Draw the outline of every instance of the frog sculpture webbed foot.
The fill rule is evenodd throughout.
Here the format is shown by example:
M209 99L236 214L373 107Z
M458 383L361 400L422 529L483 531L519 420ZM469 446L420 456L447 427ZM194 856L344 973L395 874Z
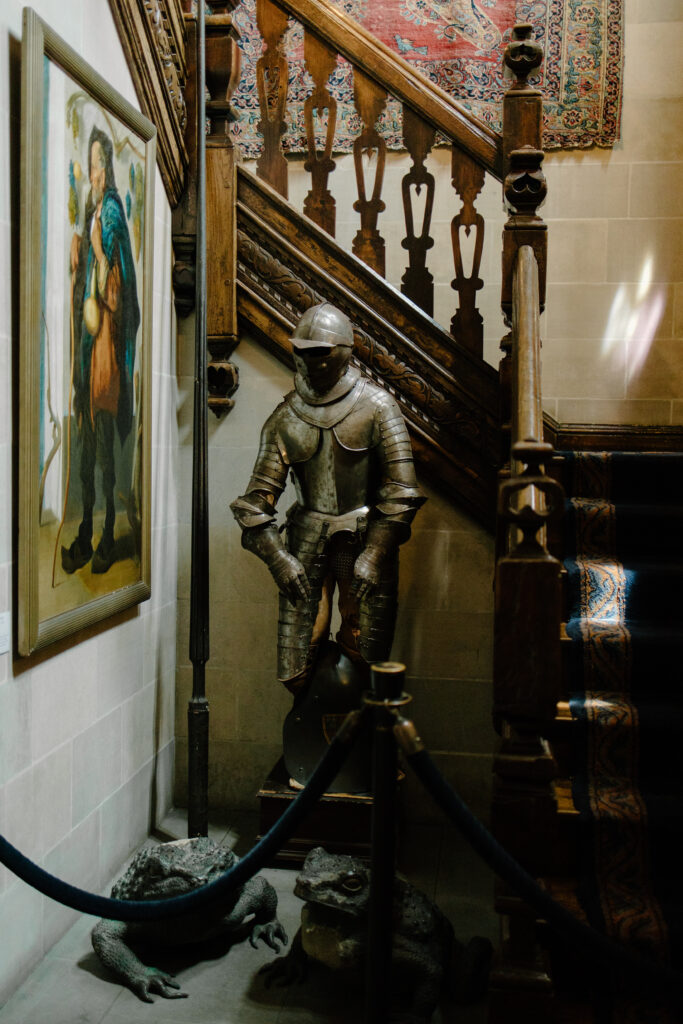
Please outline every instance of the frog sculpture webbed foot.
M272 886L260 875L222 894L207 910L161 921L129 923L101 919L91 933L93 947L103 964L120 977L142 1001L151 1002L153 993L169 999L185 998L186 994L172 975L142 962L131 947L141 943L163 947L182 947L219 939L232 943L249 935L250 944L256 948L259 940L276 952L289 941L277 914L277 896ZM144 849L138 853L125 873L112 889L112 898L126 900L162 899L186 894L215 880L237 863L238 858L232 851L203 836L162 844Z

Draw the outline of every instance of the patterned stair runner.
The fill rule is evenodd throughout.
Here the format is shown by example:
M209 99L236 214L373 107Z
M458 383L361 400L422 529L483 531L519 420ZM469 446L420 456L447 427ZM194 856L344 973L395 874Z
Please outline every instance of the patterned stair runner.
M581 727L573 783L573 798L581 816L583 860L579 897L590 921L608 934L659 961L683 966L683 882L679 864L683 826L681 778L683 727L683 454L577 453L570 457L572 478L567 513L567 567L571 605L567 632L574 642L569 655L572 714ZM666 1024L676 1020L654 995L645 1001L625 1000L617 994L604 1019L623 1024L639 1021Z

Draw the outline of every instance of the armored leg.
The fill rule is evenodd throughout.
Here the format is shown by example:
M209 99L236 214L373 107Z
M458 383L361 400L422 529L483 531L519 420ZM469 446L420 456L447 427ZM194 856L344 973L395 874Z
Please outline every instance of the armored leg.
M321 529L312 529L309 523L299 524L290 520L287 529L287 549L300 561L306 572L310 587L310 597L294 604L281 592L279 600L278 645L278 679L295 695L304 686L315 657L316 642L328 634L329 626L329 591L325 586L328 570L328 559L325 552L325 537Z
M360 633L358 645L361 655L369 664L389 659L393 642L397 610L398 572L398 555L395 555L384 568L380 582L369 596L362 599L360 605Z
M360 619L359 599L352 589L354 579L353 570L356 559L362 548L362 544L358 536L345 532L336 535L334 539L335 544L331 554L331 563L338 590L338 607L341 619L341 626L336 636L336 640L348 656L356 663L362 660L359 649Z

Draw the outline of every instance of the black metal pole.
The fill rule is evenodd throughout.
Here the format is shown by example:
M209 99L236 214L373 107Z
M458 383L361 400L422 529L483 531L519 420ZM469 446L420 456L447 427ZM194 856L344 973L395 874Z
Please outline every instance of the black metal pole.
M208 526L207 417L206 298L206 175L205 152L205 3L201 0L197 5L198 30L197 75L197 215L196 248L194 429L193 450L191 603L190 642L190 657L193 667L193 692L188 708L188 836L206 836L208 832L208 740L209 706L205 693L205 665L209 658Z
M396 812L397 750L391 709L401 698L406 668L400 663L385 662L373 665L371 669L371 696L365 700L373 706L374 724L372 762L373 799L371 835L371 885L369 909L365 1004L365 1024L388 1024L390 1016L393 898L396 846Z

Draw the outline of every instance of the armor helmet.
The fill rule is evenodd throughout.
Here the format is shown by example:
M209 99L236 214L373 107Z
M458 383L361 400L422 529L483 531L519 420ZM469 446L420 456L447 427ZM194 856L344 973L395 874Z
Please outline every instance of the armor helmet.
M294 349L304 350L314 348L330 348L337 346L352 348L354 343L353 331L351 323L346 315L330 303L321 303L306 310L299 321L293 333L291 338Z

